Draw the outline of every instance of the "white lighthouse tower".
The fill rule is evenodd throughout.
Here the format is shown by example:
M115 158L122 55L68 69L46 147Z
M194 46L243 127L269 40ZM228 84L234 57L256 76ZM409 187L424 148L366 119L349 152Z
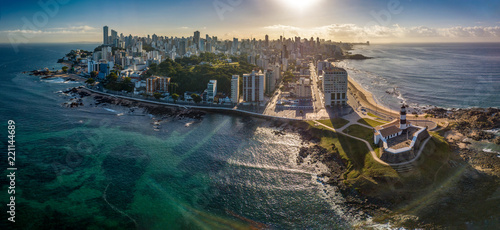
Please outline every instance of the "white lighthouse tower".
M400 129L402 130L406 130L408 127L409 126L406 119L406 106L403 104L401 108L400 117Z

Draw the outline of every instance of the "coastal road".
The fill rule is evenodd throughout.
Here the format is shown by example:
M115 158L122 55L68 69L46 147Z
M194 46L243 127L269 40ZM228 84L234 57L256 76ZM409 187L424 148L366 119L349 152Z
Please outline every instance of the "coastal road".
M280 83L280 84L267 105L267 106L264 111L263 114L272 116L276 115L276 111L275 113L276 108L276 104L281 94L281 86L283 86L283 82Z
M316 72L316 68L313 62L310 65L310 70L311 74L310 78L312 82L312 89L313 100L314 98L313 104L315 112L319 112L320 110L324 109L324 105L321 93L318 86L319 82L319 78Z

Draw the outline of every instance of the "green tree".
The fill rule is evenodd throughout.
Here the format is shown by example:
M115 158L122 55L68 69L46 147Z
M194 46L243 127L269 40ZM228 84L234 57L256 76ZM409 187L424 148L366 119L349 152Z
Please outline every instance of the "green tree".
M90 78L86 80L85 83L89 85L93 85L95 83L95 79L94 78Z
M113 83L117 81L118 79L118 75L117 77L116 73L113 72L109 74L106 78L106 79L108 82L109 83Z
M91 78L95 78L94 79L97 77L98 73L97 71L92 71L90 74Z
M163 94L156 92L153 94L154 98L159 99L163 96L161 95Z
M68 67L67 66L63 66L62 69L63 72L66 73L67 73Z
M200 97L198 94L194 94L194 92L191 96L194 102L198 104L199 103L202 101L201 95Z
M177 100L178 100L179 96L179 95L175 93L171 95L171 96L174 101L175 104Z

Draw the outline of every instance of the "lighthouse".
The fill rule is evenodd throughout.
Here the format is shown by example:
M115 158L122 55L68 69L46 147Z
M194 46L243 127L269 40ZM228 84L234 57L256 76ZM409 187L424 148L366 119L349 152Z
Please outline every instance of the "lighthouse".
M400 129L402 130L406 130L408 127L406 117L406 106L403 104L401 108L400 115Z

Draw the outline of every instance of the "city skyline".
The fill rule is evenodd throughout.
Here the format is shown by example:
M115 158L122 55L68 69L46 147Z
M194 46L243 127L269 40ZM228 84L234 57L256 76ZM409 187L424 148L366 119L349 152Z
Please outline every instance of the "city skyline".
M0 43L81 42L102 42L102 27L106 24L109 28L127 35L144 37L154 34L161 36L188 37L193 36L193 31L201 31L201 38L206 34L224 39L231 39L235 37L242 39L255 38L263 41L266 34L273 40L282 35L286 37L320 37L328 40L350 42L358 42L369 41L373 43L400 42L500 42L500 1L426 1L388 0L368 1L364 0L342 1L315 0L311 1L261 0L229 1L225 0L203 1L198 0L174 1L146 1L142 2L126 1L112 3L92 1L80 2L48 0L49 1L9 2L2 6L0 18Z

